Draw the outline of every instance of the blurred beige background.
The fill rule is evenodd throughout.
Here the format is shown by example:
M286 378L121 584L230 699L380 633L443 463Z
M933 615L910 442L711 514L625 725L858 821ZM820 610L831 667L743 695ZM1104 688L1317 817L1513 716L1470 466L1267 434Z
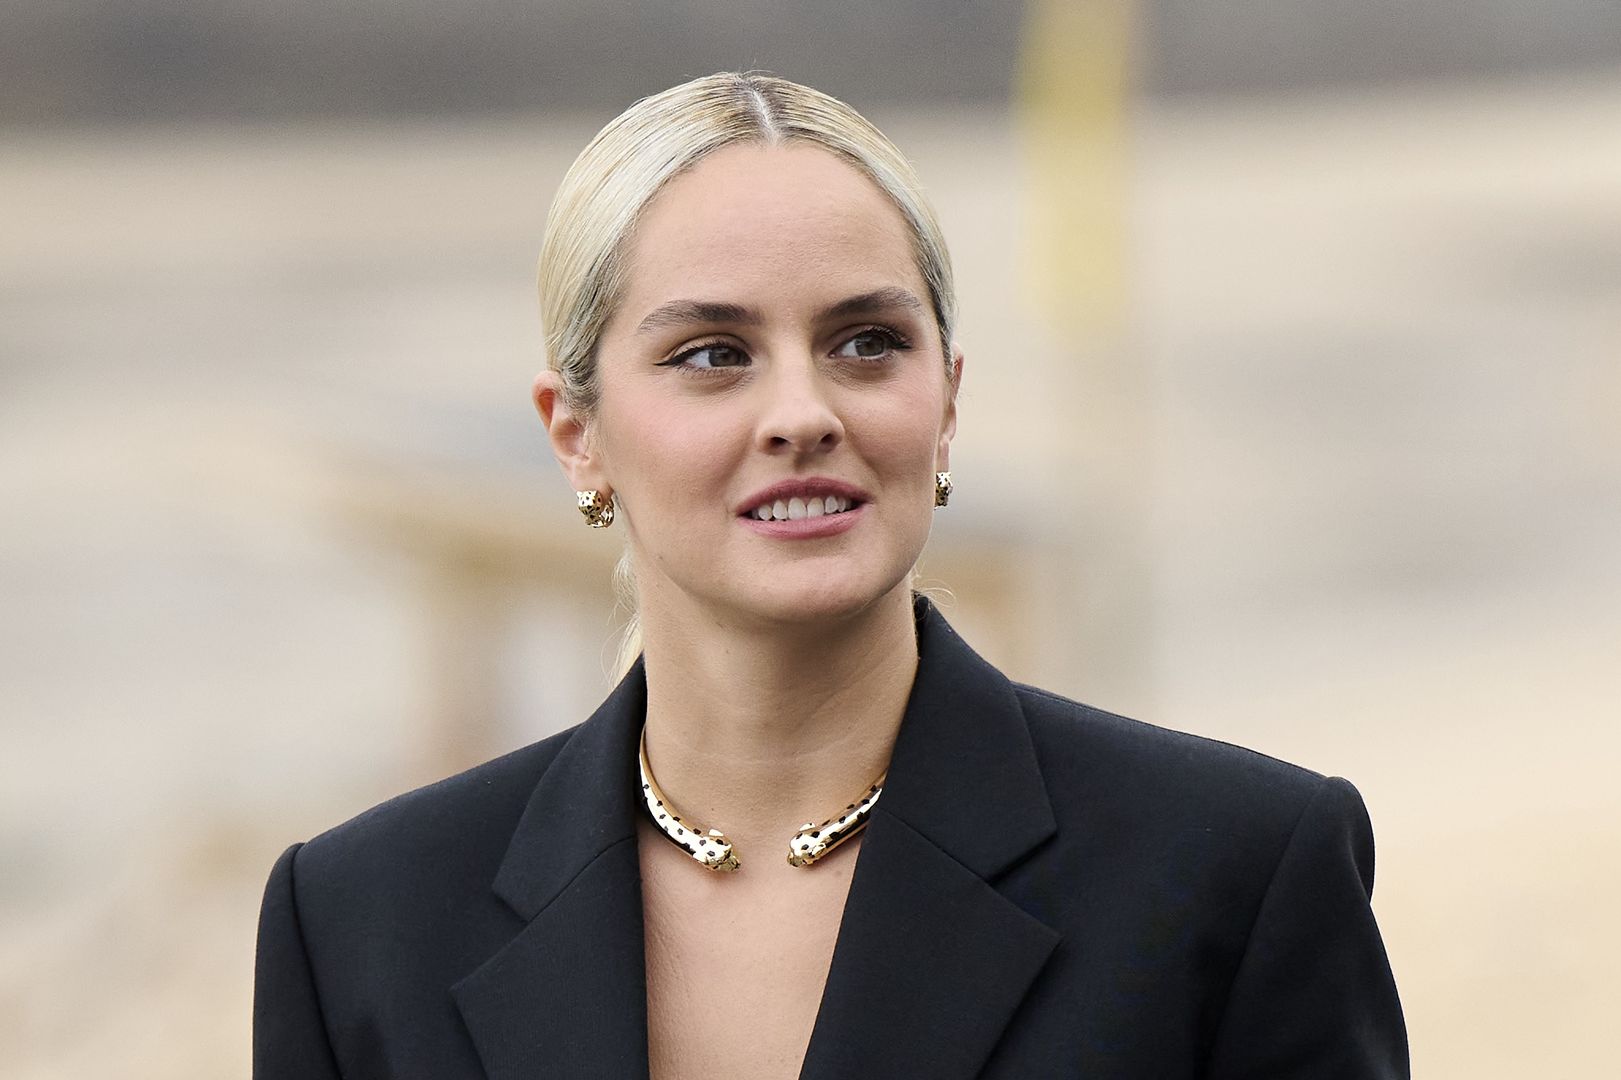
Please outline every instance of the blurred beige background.
M1571 0L1525 10L1487 2L1368 6L1153 3L983 7L917 0L881 14L834 2L824 23L762 3L662 5L644 19L556 1L523 15L493 2L434 19L425 5L368 0L343 17L303 3L205 14L183 2L75 3L18 12L0 50L0 687L0 1073L8 1077L246 1077L254 926L262 880L281 849L398 792L581 720L607 690L616 623L606 579L620 538L581 526L526 399L541 353L531 278L545 209L560 174L593 130L639 94L721 67L765 66L849 97L913 156L941 211L958 267L968 361L952 501L923 565L963 632L1012 675L1143 719L1240 743L1356 782L1379 834L1378 912L1408 1014L1416 1076L1446 1078L1606 1075L1621 961L1621 715L1621 16Z

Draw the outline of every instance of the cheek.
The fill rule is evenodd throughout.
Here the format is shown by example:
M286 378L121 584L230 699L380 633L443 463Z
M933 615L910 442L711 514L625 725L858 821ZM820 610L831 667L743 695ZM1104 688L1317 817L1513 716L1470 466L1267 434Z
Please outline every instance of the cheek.
M867 409L852 429L862 434L862 441L873 455L889 465L894 472L909 474L927 473L930 484L942 429L941 422L944 404L937 393L921 387L917 392L897 395L878 406Z
M726 477L735 453L735 438L711 417L703 423L668 403L646 402L639 407L627 400L624 408L603 417L601 450L610 481L623 496L633 517L639 507L644 517L672 504L691 505L691 496L712 490Z

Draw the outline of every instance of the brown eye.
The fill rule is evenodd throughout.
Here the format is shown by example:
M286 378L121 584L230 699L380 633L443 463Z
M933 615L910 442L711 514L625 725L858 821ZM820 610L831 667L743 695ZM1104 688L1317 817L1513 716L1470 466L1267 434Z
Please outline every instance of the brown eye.
M880 360L889 356L892 352L905 347L904 342L894 335L886 331L875 329L859 333L846 341L835 354L842 357L866 360Z
M739 348L723 343L712 343L683 352L660 366L676 366L691 369L704 370L743 367L750 363L750 358Z

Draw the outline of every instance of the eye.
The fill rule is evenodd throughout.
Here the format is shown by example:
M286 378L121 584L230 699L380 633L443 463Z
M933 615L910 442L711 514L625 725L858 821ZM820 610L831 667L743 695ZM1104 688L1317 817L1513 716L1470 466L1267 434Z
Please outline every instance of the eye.
M881 327L872 327L858 333L845 341L834 354L839 357L863 360L884 360L894 352L905 350L910 347L908 342L895 332Z
M710 342L682 351L668 360L662 362L657 366L674 367L690 370L712 370L747 366L751 361L747 354L737 347L723 342Z

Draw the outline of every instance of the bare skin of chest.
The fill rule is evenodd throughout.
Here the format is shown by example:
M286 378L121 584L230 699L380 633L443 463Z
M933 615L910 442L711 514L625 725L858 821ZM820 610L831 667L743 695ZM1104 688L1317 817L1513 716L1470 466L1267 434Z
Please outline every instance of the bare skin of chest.
M713 873L696 864L644 822L639 824L647 977L650 1080L793 1080L798 1077L819 1007L861 838L856 837L815 867L797 869L786 864L786 837L780 855L738 848L745 865L735 874Z

